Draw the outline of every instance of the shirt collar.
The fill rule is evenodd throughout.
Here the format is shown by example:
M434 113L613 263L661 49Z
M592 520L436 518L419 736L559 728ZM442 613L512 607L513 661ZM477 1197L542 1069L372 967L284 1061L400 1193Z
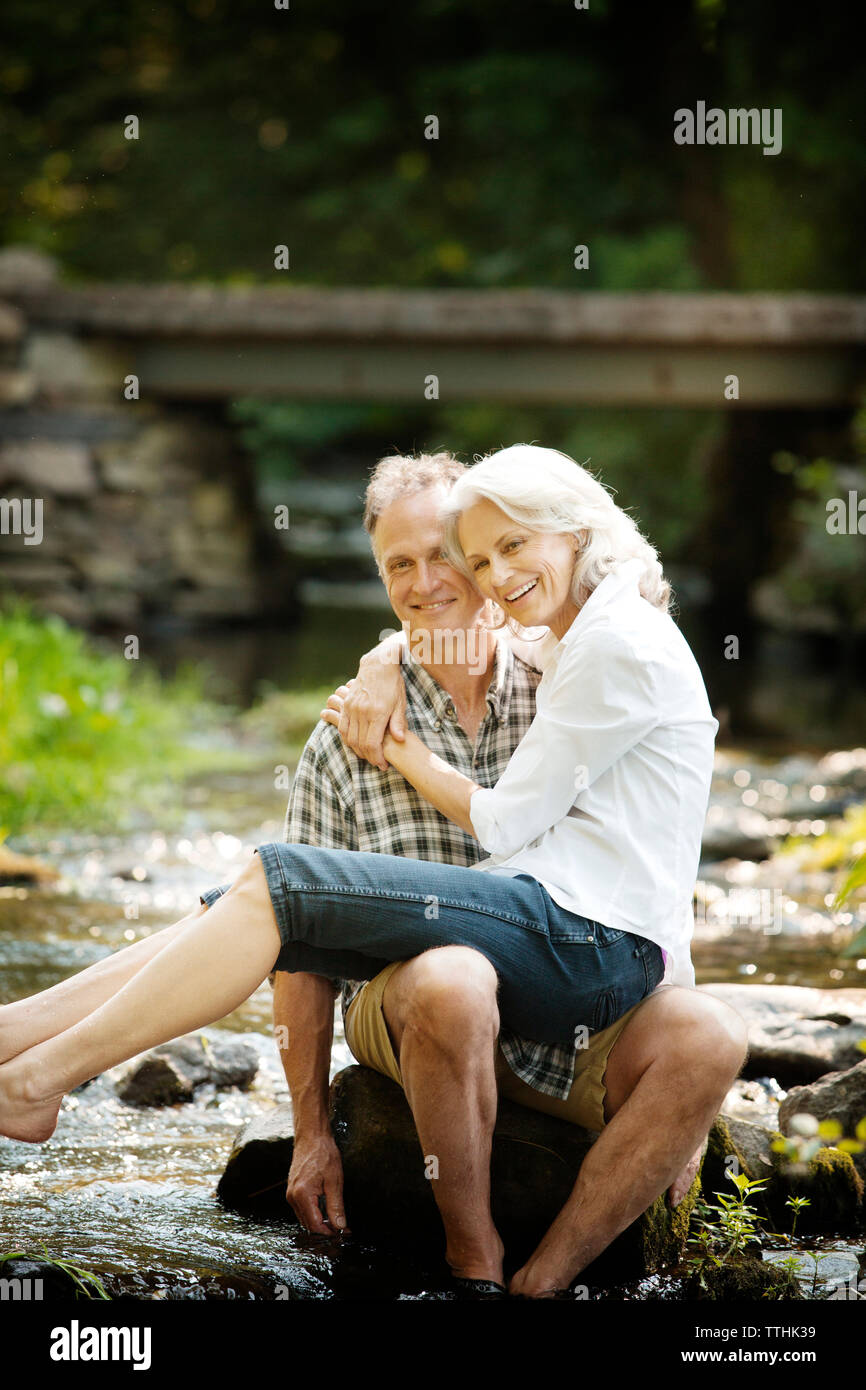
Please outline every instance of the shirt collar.
M456 712L451 696L414 656L408 648L404 650L403 669L404 679L408 690L416 696L417 705L424 718L435 730L446 718L456 718ZM493 670L486 695L487 705L501 724L507 719L513 687L514 669L514 658L510 646L501 634L497 634Z

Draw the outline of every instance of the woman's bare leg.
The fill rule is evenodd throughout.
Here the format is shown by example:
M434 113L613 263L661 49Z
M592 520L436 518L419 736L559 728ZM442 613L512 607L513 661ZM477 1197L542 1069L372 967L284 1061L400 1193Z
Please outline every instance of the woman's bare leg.
M249 997L271 970L282 946L259 856L255 856L228 892L151 959L106 1002L65 1031L20 1053L0 1067L0 1135L40 1143L53 1134L63 1094L86 1080L158 1044L221 1019Z
M29 997L0 1006L0 1064L74 1025L109 999L151 959L162 950L206 910L201 904L197 911L130 946L126 946L53 986Z

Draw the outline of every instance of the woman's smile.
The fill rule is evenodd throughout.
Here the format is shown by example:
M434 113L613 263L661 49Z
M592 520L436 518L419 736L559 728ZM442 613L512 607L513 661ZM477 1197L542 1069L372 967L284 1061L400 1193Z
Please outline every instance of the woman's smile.
M513 605L517 603L522 599L535 590L538 580L536 579L530 581L509 593L503 595L503 601L509 604Z

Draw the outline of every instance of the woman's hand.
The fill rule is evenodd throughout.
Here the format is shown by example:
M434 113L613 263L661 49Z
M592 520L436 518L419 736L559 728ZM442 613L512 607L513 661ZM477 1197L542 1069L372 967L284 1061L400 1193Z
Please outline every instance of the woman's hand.
M329 698L325 709L321 710L321 718L337 728L344 743L359 756L384 771L388 769L383 747L383 740L388 732L400 743L405 739L406 729L405 706L405 688L399 664L392 661L384 661L377 655L378 649L362 659L358 676L338 688Z

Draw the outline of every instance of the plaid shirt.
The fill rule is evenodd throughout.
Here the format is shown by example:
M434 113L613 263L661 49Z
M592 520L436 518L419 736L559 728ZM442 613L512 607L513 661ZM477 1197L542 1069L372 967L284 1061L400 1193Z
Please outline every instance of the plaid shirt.
M437 811L394 769L382 772L347 750L334 726L320 721L308 740L295 774L284 826L284 840L318 847L382 853L469 867L485 856L479 842ZM506 641L499 641L487 701L487 710L474 746L459 723L451 697L411 655L401 668L406 689L408 725L434 753L482 787L494 787L533 719L535 690L541 675L514 657ZM552 1045L522 1038L503 1028L500 1034L501 1049L510 1067L525 1083L549 1095L564 1098L570 1093L578 1044ZM342 982L342 1017L362 987L364 982Z

